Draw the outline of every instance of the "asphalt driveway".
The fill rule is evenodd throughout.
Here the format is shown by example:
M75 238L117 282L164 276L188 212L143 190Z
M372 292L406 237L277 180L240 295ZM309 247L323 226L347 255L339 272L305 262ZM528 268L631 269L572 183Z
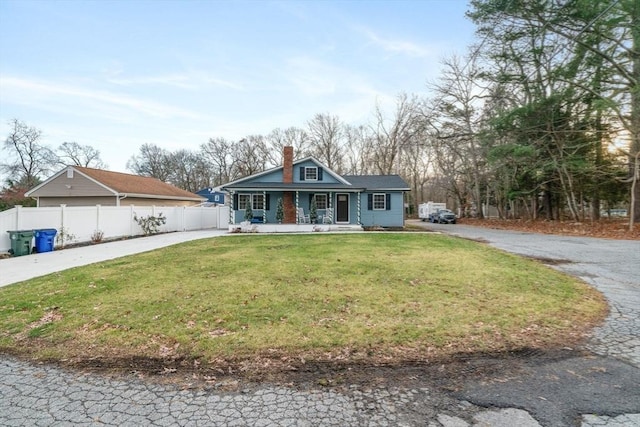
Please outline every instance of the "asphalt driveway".
M603 293L610 305L610 313L604 324L596 330L584 349L593 354L575 355L555 361L542 361L534 357L523 361L520 374L510 378L497 376L492 380L468 381L455 395L481 406L514 407L524 408L545 426L581 425L577 421L582 419L582 425L640 426L640 325L640 241L632 241L563 236L490 229L472 226L435 224L412 222L430 230L485 243L505 251L537 259L552 267L582 279ZM603 419L587 413L609 415Z
M611 313L605 325L595 331L595 335L588 347L600 355L612 356L640 367L640 241L604 239L541 234L491 229L471 226L434 224L411 221L428 229L468 239L480 241L508 252L538 259L552 267L579 278L601 291L610 303Z

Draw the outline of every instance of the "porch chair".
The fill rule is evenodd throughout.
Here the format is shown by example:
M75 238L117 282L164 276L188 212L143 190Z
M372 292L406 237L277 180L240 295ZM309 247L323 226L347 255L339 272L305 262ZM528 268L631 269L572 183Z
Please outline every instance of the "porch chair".
M309 215L304 213L304 209L299 207L298 209L297 207L298 222L301 223L311 223Z
M332 224L333 222L333 208L327 208L325 211L325 213L322 219L322 223L325 224Z

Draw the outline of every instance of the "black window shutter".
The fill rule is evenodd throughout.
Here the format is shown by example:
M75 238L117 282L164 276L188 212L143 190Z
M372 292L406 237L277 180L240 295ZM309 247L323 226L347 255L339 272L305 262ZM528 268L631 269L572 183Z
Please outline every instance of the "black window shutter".
M386 193L386 210L390 210L391 208L391 195L390 193Z
M239 194L235 193L233 195L233 210L238 210L238 195Z
M305 167L301 167L299 168L300 174L300 180L303 181L305 180Z
M270 210L270 194L266 194L265 205L265 210Z
M372 210L373 208L373 194L368 194L368 210Z
M317 169L317 177L318 181L322 181L323 179L323 168L319 167Z
M314 195L314 193L309 193L309 211L311 208L311 203L313 199Z

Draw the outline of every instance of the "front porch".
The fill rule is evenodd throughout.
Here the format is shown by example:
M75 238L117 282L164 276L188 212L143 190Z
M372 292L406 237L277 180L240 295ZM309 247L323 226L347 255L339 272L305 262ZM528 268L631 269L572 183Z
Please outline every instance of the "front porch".
M363 231L363 226L351 224L289 224L267 223L252 223L244 221L238 224L229 224L229 232L234 233L297 233L320 232L352 232Z

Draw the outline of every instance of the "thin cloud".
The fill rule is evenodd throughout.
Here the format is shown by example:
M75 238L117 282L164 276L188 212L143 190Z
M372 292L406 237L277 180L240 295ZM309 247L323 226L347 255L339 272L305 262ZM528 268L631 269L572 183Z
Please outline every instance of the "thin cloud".
M329 95L335 93L338 85L340 71L334 67L310 57L301 56L288 59L286 68L289 79L293 84L302 94L310 96L316 96Z
M401 54L412 57L426 57L432 55L432 51L424 46L418 44L411 41L387 38L380 36L370 29L363 27L357 27L356 30L366 37L370 42L388 52Z
M113 84L125 86L144 85L163 85L176 87L184 89L195 89L198 87L194 84L189 82L189 77L182 75L171 75L167 76L154 76L131 78L111 78L107 79L108 82Z
M0 91L8 98L14 93L16 103L23 103L25 98L30 97L48 102L63 104L71 99L82 100L92 102L94 107L99 109L103 106L121 108L153 117L165 119L175 117L195 119L202 118L200 114L190 111L154 102L136 98L123 94L105 91L82 88L54 82L31 80L12 77L0 77Z
M233 82L206 75L201 75L199 72L192 75L188 74L179 74L159 76L148 76L128 78L118 77L113 77L106 79L110 83L125 86L148 85L155 85L170 86L190 90L197 90L201 89L205 86L217 86L237 90L245 90L242 86Z

